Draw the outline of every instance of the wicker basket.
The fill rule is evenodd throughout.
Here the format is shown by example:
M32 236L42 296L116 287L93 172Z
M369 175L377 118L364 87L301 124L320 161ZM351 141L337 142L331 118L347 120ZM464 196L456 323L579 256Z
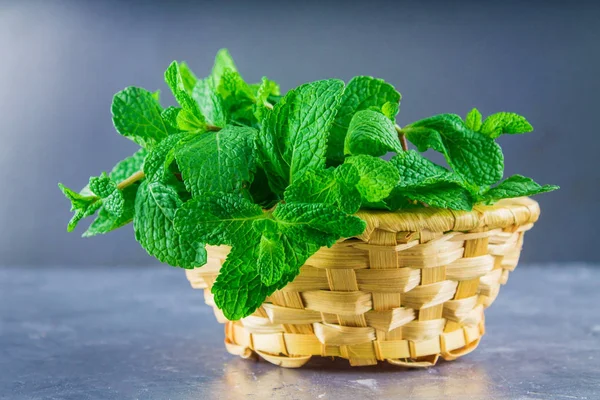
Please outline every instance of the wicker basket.
M539 216L539 204L528 198L502 200L493 206L477 206L470 213L426 208L408 212L358 212L367 223L367 229L360 237L344 240L330 248L322 248L306 262L297 278L283 289L274 293L254 314L239 321L228 321L214 304L210 289L229 250L224 247L209 247L209 263L202 268L185 271L193 288L204 289L206 303L213 306L217 319L225 325L225 346L230 353L246 358L255 353L271 363L285 367L301 367L313 356L347 358L352 366L376 365L379 360L405 367L425 367L434 365L440 357L450 361L475 349L484 333L484 309L492 303L518 261L524 232L530 229Z

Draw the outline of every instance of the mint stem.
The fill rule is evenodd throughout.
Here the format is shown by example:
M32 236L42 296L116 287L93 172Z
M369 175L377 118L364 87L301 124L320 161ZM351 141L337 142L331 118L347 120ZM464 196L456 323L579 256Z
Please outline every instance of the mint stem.
M398 134L398 137L401 143L402 149L405 151L409 150L408 149L407 139L406 138L404 133L399 125L395 124L395 128Z
M124 180L120 182L117 186L118 189L121 190L144 178L146 174L142 171L138 171L133 174Z

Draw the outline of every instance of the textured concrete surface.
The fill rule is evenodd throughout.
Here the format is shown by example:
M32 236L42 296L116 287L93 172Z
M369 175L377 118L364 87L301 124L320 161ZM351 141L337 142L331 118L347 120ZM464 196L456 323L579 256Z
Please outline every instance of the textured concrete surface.
M495 303L487 312L487 333L477 351L457 361L441 363L428 370L407 370L385 365L374 368L350 368L345 361L317 360L298 370L281 369L264 362L247 361L228 355L222 346L223 334L210 309L203 304L202 292L190 289L183 272L169 267L112 267L0 268L0 399L30 399L288 399L596 399L600 398L600 268L572 265L558 266L521 266L514 272Z

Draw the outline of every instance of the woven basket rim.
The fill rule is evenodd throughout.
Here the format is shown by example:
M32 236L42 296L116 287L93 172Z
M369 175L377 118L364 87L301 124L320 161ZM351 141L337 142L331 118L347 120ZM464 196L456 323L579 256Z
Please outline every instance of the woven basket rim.
M491 229L504 228L515 225L524 225L536 222L540 214L539 204L533 199L526 197L503 199L492 205L475 205L471 211L456 211L447 209L427 208L412 209L393 212L377 210L360 210L356 215L366 221L367 226L364 232L358 238L367 242L375 229L393 232L418 232L422 231L439 232L460 231L464 232L482 229L490 230Z

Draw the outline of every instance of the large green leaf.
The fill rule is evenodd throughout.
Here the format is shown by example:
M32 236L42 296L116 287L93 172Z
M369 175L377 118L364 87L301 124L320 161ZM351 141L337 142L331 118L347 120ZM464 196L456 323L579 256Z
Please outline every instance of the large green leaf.
M344 85L341 80L331 79L305 84L287 93L283 99L275 105L272 111L266 113L258 140L260 159L269 179L271 186L276 193L281 194L288 185L301 176L307 171L324 167L328 133L339 106Z

